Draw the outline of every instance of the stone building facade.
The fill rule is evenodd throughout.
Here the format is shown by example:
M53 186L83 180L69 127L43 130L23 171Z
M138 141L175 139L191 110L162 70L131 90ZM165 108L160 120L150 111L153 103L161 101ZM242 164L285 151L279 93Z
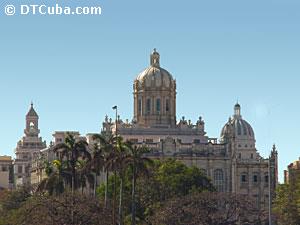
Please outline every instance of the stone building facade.
M13 187L13 172L12 161L13 163L11 156L0 156L0 190L3 189L12 189Z
M155 49L150 56L150 66L141 72L134 81L133 86L134 108L134 114L132 122L124 121L119 117L115 120L106 117L103 123L102 132L117 132L125 139L137 145L147 145L152 150L147 156L154 159L176 158L189 166L195 166L203 170L212 180L218 191L244 194L255 199L257 206L263 209L268 209L269 199L269 195L274 196L276 186L278 182L278 158L276 149L274 145L269 158L262 158L256 148L254 132L250 124L242 117L241 110L241 106L237 103L234 107L234 112L227 122L221 130L220 138L211 138L206 135L204 118L199 117L195 124L183 117L178 122L176 119L176 81L171 74L160 66L160 55Z
M208 137L205 128L205 122L201 116L195 123L183 117L177 121L176 112L176 82L171 73L161 67L160 60L160 55L155 49L150 56L150 66L141 72L133 82L134 114L131 122L123 121L119 116L114 120L107 116L103 122L101 132L106 133L117 133L134 144L148 146L150 152L146 155L150 158L162 160L174 157L189 166L195 166L201 169L212 181L218 191L223 192L242 194L255 199L257 206L268 211L269 203L269 197L273 198L278 180L278 156L275 146L271 149L269 158L263 158L256 149L254 129L242 116L241 107L238 103L234 106L233 114L221 129L220 137ZM31 171L31 184L38 184L44 176L40 160L31 160L38 151L39 157L51 161L55 156L51 150L51 146L64 141L66 132L55 132L53 141L48 148L39 136L38 123L38 116L32 106L26 117L26 124L25 135L16 148L15 177L28 178L28 171ZM80 136L78 132L73 134L79 138L84 138L92 146L92 134L88 134L84 137Z
M30 183L32 187L36 187L43 179L47 178L47 175L45 169L45 161L50 162L51 162L56 159L57 159L56 154L52 151L52 147L58 144L63 143L64 143L67 136L69 134L75 137L76 140L86 140L86 137L79 135L81 134L77 131L55 131L53 135L52 134L53 139L50 143L48 147L45 148L40 150L38 156L33 159L31 163L30 174Z
M296 184L296 182L300 180L300 157L299 160L294 161L294 162L289 164L287 168L288 169L284 171L284 181L286 184L290 184L292 185Z

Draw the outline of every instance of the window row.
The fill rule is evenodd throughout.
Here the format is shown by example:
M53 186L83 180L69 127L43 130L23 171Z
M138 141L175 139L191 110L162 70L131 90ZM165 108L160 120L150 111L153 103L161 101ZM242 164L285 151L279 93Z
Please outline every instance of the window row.
M259 183L261 179L260 178L259 174L253 174L251 180L252 178L252 182L255 183ZM241 183L247 183L249 179L247 174L242 174L241 177ZM266 184L267 183L269 182L269 178L268 174L265 174L263 178L263 180Z
M152 103L150 98L149 97L146 101L146 108L145 112L148 114L150 114L152 110ZM157 98L155 103L155 112L160 113L162 111L161 108L161 99L159 98ZM138 102L138 111L140 115L142 114L143 110L143 106L142 99L139 99ZM170 110L170 100L168 99L166 99L165 104L165 108L164 106L165 112L169 112Z

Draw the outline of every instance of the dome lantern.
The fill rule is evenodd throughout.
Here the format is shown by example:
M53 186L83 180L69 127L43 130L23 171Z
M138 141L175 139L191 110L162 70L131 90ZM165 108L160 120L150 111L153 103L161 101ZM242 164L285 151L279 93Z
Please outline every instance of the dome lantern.
M236 103L234 107L234 116L237 117L241 117L241 108L239 103Z
M158 52L157 53L156 49L155 47L150 57L150 65L154 67L160 67L160 56Z

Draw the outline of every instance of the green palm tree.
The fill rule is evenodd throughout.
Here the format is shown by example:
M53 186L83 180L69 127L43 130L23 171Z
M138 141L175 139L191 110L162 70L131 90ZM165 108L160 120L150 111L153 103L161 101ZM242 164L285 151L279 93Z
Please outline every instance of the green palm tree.
M111 171L113 174L113 202L112 207L113 213L113 223L116 224L116 218L115 220L116 214L115 212L116 208L116 196L117 198L116 190L117 182L116 177L117 179L117 173L119 172L120 168L118 164L120 163L120 155L121 151L120 151L122 143L122 139L119 135L118 137L114 136L113 140L112 151L107 155L105 165L106 171ZM108 187L108 183L106 183L106 188Z
M105 190L105 207L107 207L108 199L108 181L109 171L113 171L113 167L111 163L113 163L111 161L113 157L116 140L116 138L114 135L105 133L100 133L102 134L97 134L93 135L93 139L98 141L99 145L96 149L94 153L94 163L97 164L99 171L103 169L104 169L105 175L105 183L106 181ZM101 169L102 159L103 161L103 165L104 165ZM99 163L96 162L98 161Z
M72 203L71 217L72 223L73 224L75 223L74 218L74 207L75 203L74 194L75 190L79 187L80 182L78 174L79 174L79 170L82 169L82 161L90 161L91 159L91 155L89 151L88 144L85 140L76 140L74 136L69 133L68 132L64 143L60 143L54 146L52 150L56 153L57 158L62 162L66 164L66 170L69 174L71 177L71 183Z
M96 151L94 156L95 157L95 165L102 165L103 161L105 166L104 165L106 175L105 196L105 205L107 205L108 187L108 172L110 171L114 174L113 189L113 210L115 210L116 196L116 178L118 174L120 178L120 183L119 206L119 224L122 225L123 223L123 199L125 170L126 170L128 160L127 159L128 157L127 148L124 143L122 137L119 136L117 137L111 134L96 134L93 139L99 140L100 144L100 148ZM101 167L97 168L100 169Z
M132 210L131 215L132 217L131 222L132 220L132 225L136 225L136 183L138 176L143 174L146 175L148 174L148 166L146 165L152 165L153 161L150 159L144 156L149 150L147 147L143 146L132 145L132 143L128 142L126 142L126 146L127 150L129 153L129 158L128 156L126 160L127 162L125 163L131 165L132 173L132 197L131 201L132 201L131 206Z
M88 171L87 174L93 174L93 177L89 176L89 182L90 184L93 188L93 192L94 198L96 195L96 189L98 185L97 183L98 177L99 176L100 176L103 170L105 161L105 156L104 151L100 144L101 143L95 143L92 154L92 159L87 167Z
M89 185L89 190L90 190L92 186L95 189L94 185L97 178L96 176L95 178L95 171L93 167L93 158L89 161L79 160L78 171L78 187L82 187L81 188L82 195L84 192L84 187L85 189L88 183Z
M116 160L115 158L116 164L116 169L120 179L120 184L119 203L119 224L122 225L123 225L123 199L124 185L125 173L127 168L129 164L129 160L128 160L130 156L126 145L123 141L122 138L119 138L118 141L116 155L115 153Z
M90 161L91 159L91 155L89 151L88 144L86 141L82 140L76 140L74 136L68 133L64 143L60 143L54 146L52 150L56 153L58 159L66 164L66 166L65 170L70 174L71 178L71 182L70 186L73 194L78 187L78 173L79 169L82 169L82 161Z
M63 167L62 163L58 160L55 160L51 163L47 161L44 162L44 167L47 178L43 179L37 188L37 192L42 192L46 191L51 195L55 194L56 195L63 193L65 188L64 187L64 176Z

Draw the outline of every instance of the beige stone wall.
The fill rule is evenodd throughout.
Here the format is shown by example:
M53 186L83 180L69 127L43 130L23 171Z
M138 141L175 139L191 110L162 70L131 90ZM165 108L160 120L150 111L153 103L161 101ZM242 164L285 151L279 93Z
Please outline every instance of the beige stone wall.
M12 158L9 156L0 156L0 188L10 189L12 184L11 185L10 179L10 175L12 163Z
M294 185L299 178L300 180L300 159L288 165L287 171L286 169L285 172L284 176L285 178L285 183L288 183Z
M256 202L257 206L263 209L268 209L269 191L269 182L268 161L262 161L261 163L255 162L241 162L237 165L236 174L234 182L237 193L247 195L251 198Z
M1 172L0 170L0 188L3 188L8 189L9 187L9 174L8 170L7 172Z

